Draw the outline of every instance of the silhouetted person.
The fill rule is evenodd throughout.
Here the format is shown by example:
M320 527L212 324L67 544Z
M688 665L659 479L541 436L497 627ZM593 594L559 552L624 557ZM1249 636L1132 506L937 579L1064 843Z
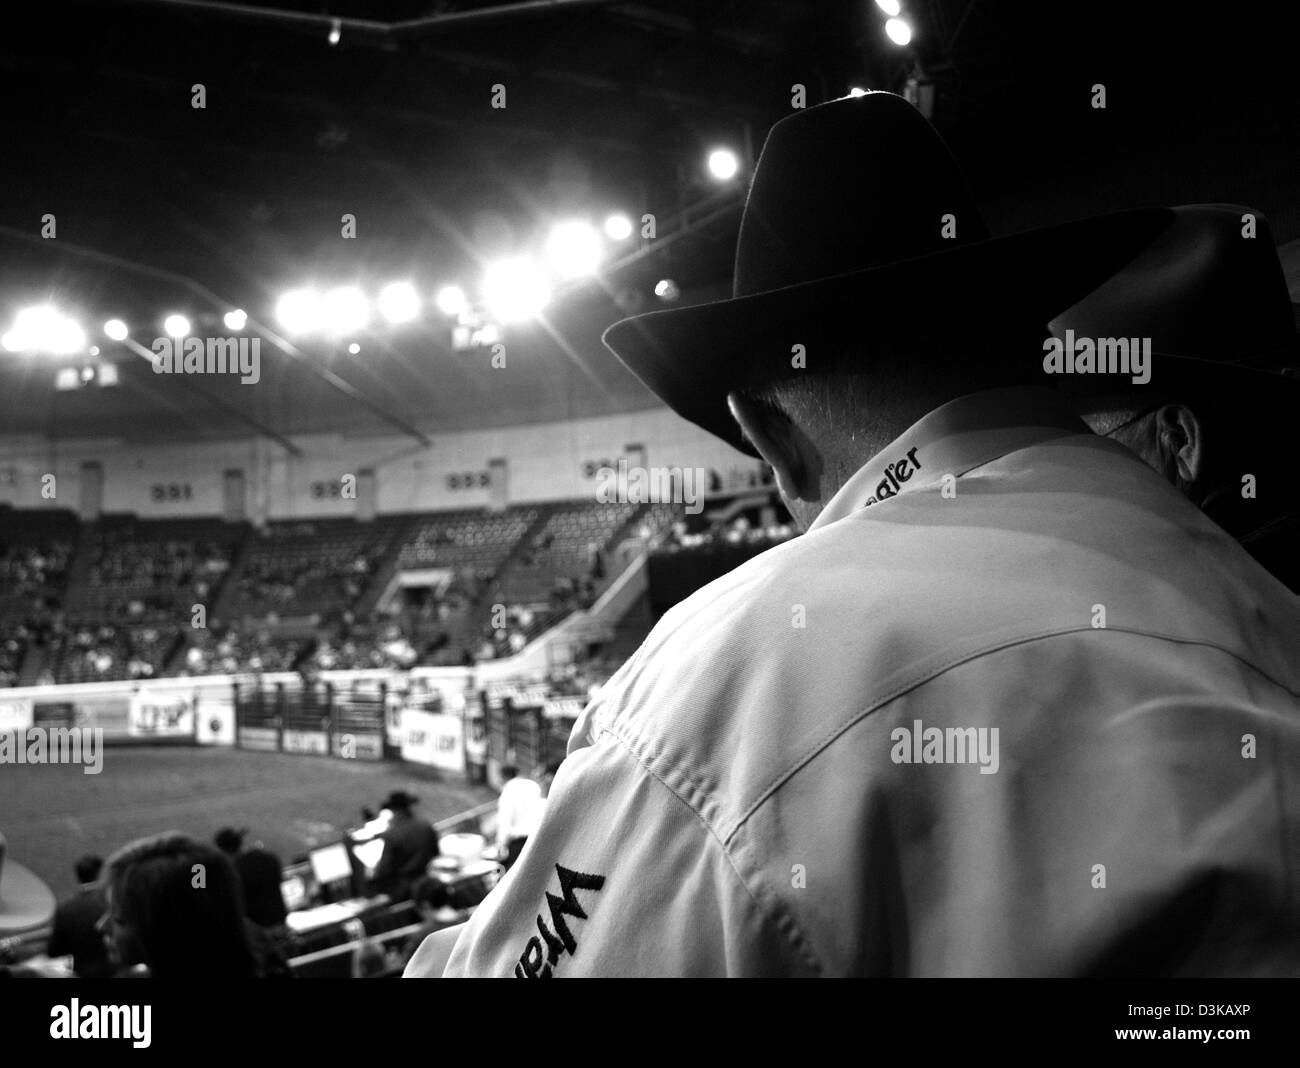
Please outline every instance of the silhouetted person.
M281 889L283 867L277 856L259 845L245 850L242 845L248 829L237 830L227 827L218 832L214 840L216 845L231 858L240 879L245 913L252 922L263 928L276 931L284 927L287 914Z
M224 853L177 832L169 832L130 843L108 858L106 879L107 909L100 923L108 938L111 958L119 966L146 964L153 978L220 979L255 978L259 973L246 931L235 868Z
M389 894L395 900L409 899L413 883L424 876L429 863L440 853L437 833L429 822L413 815L412 806L418 802L416 797L399 790L390 794L383 804L392 814L392 821L382 836L385 846L372 880L373 886L377 891Z
M55 915L52 935L47 950L49 957L73 956L73 971L81 978L101 978L111 974L108 950L97 924L106 910L105 891L98 881L105 862L99 855L88 854L79 858L74 867L80 887L74 894L59 903Z

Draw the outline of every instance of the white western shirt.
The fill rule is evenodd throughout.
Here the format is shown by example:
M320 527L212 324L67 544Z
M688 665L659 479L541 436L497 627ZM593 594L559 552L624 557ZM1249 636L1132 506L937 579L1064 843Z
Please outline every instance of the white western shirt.
M1299 968L1297 786L1300 781L1300 613L1296 599L1174 489L1118 444L1095 436L1047 395L997 391L958 399L925 416L851 478L806 534L760 555L673 608L577 721L543 819L516 865L467 923L446 966L447 976L886 975L1292 974ZM408 966L407 975L437 973L429 942Z

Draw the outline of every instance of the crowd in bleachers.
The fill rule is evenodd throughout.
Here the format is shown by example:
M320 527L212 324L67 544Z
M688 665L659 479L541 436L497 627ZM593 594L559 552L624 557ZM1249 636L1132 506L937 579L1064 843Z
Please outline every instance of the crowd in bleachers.
M765 546L793 535L792 525L772 520L772 509L752 508L726 521L688 531L680 505L598 504L590 501L516 506L495 512L479 509L428 515L273 522L261 531L216 520L146 520L114 515L80 531L71 513L17 513L0 508L0 619L7 627L0 649L0 685L142 679L165 675L457 665L510 656L572 611L590 607L638 544L669 552L720 545ZM422 600L389 596L385 615L373 609L396 570L426 571L435 576ZM194 605L221 611L222 621L191 626Z

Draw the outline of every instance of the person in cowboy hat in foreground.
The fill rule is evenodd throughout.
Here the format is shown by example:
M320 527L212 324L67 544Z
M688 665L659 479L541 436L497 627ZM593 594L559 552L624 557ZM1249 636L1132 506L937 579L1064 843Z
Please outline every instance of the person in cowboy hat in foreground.
M1046 367L1045 324L1093 292L1175 224L1171 208L1123 212L992 241L935 130L900 97L874 93L818 106L777 123L764 145L741 225L732 300L626 319L607 330L605 343L677 413L769 463L803 535L756 557L673 608L577 721L545 815L514 868L458 933L431 935L406 968L410 976L1260 975L1293 973L1300 964L1296 804L1282 787L1300 774L1300 610L1291 594L1175 488L1122 445L1089 432ZM1102 379L1081 360L1068 372Z
M1300 345L1286 281L1265 217L1253 208L1225 203L1175 207L1175 222L1134 261L1048 325L1053 336L1151 336L1156 376L1143 386L1118 382L1102 392L1091 382L1065 379L1082 417L1094 431L1124 444L1181 490L1294 593L1300 592L1300 481L1294 460L1293 429L1300 406Z

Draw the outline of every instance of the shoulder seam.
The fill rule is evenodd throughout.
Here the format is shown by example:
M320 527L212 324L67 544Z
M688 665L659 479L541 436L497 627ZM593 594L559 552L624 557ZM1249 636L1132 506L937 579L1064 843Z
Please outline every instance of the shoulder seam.
M754 801L736 818L734 824L718 839L728 846L744 825L775 792L823 750L862 719L900 697L954 668L988 655L1021 645L1081 633L1093 633L1104 628L1076 626L1068 628L1017 637L995 645L963 653L900 684L865 708L838 722L794 760L757 794ZM1212 648L1236 660L1293 696L1300 697L1300 693L1274 678L1260 667L1231 650L1213 642L1177 637L1126 627L1105 627L1104 632L1133 634L1158 641Z

